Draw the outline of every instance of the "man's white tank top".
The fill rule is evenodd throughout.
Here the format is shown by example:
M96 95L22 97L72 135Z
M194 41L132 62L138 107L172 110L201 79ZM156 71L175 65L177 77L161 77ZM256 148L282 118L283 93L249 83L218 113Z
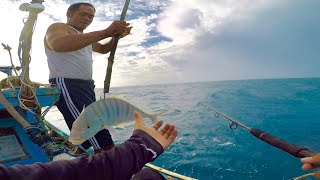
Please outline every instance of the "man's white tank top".
M68 78L75 79L92 80L92 44L81 49L75 51L69 52L56 52L45 48L45 52L47 56L48 65L49 69L49 78ZM73 29L79 33L79 31L74 28L70 26L69 27Z

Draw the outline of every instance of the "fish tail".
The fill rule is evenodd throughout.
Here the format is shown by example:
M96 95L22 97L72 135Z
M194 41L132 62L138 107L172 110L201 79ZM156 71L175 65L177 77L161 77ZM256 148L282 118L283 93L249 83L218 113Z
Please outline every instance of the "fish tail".
M151 119L153 123L159 122L158 121L158 117L162 115L170 113L168 112L170 111L165 111L163 112L159 112L152 115L150 119Z
M159 116L166 115L164 114L169 114L175 111L175 110L170 108L166 110L165 111L156 113L152 115L150 119L151 119L153 123L155 123L159 120L157 120Z

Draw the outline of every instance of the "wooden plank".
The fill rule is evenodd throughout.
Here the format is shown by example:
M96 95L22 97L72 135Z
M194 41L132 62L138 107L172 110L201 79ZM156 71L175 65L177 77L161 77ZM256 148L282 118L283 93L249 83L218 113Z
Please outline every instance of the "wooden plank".
M168 170L162 168L151 164L150 163L146 163L148 164L145 164L145 166L152 169L167 175L172 177L184 180L198 180L196 179L182 175Z

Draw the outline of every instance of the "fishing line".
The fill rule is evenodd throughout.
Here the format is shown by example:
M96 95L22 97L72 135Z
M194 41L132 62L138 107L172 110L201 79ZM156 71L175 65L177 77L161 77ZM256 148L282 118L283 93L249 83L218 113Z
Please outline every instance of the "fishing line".
M316 174L314 173L307 173L309 174L305 174L298 177L293 178L290 180L302 180L306 178L306 177L313 176Z
M238 128L238 126L239 126L248 131L254 136L259 139L272 146L282 150L290 154L295 157L300 158L309 157L313 155L308 149L291 144L277 137L267 133L261 130L253 128L251 128L243 124L223 113L207 105L200 102L201 103L197 103L205 107L207 111L212 112L215 117L218 118L221 116L232 122L231 123L230 126L229 124L230 129L234 130ZM309 173L298 177L292 178L292 180L301 180L309 176L314 176L315 173Z

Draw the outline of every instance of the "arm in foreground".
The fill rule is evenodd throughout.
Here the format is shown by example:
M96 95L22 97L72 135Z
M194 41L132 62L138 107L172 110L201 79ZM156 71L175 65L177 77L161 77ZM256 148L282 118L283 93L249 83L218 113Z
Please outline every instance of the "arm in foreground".
M160 155L175 139L177 135L177 130L174 125L166 124L161 130L162 121L160 121L152 127L147 127L144 123L140 114L135 112L136 121L133 134L127 141L111 150L89 157L82 157L72 160L57 161L46 163L37 163L30 165L16 165L9 167L7 167L0 165L0 179L32 179L36 180L57 179L66 179L70 180L75 179L79 180L84 179L130 179L132 175L138 172L143 167L145 163L152 161Z
M305 170L310 170L315 168L319 168L320 166L320 153L319 153L317 154L316 154L311 157L302 158L301 161L303 164L302 169ZM315 176L316 178L320 178L320 170L319 170L315 172Z

